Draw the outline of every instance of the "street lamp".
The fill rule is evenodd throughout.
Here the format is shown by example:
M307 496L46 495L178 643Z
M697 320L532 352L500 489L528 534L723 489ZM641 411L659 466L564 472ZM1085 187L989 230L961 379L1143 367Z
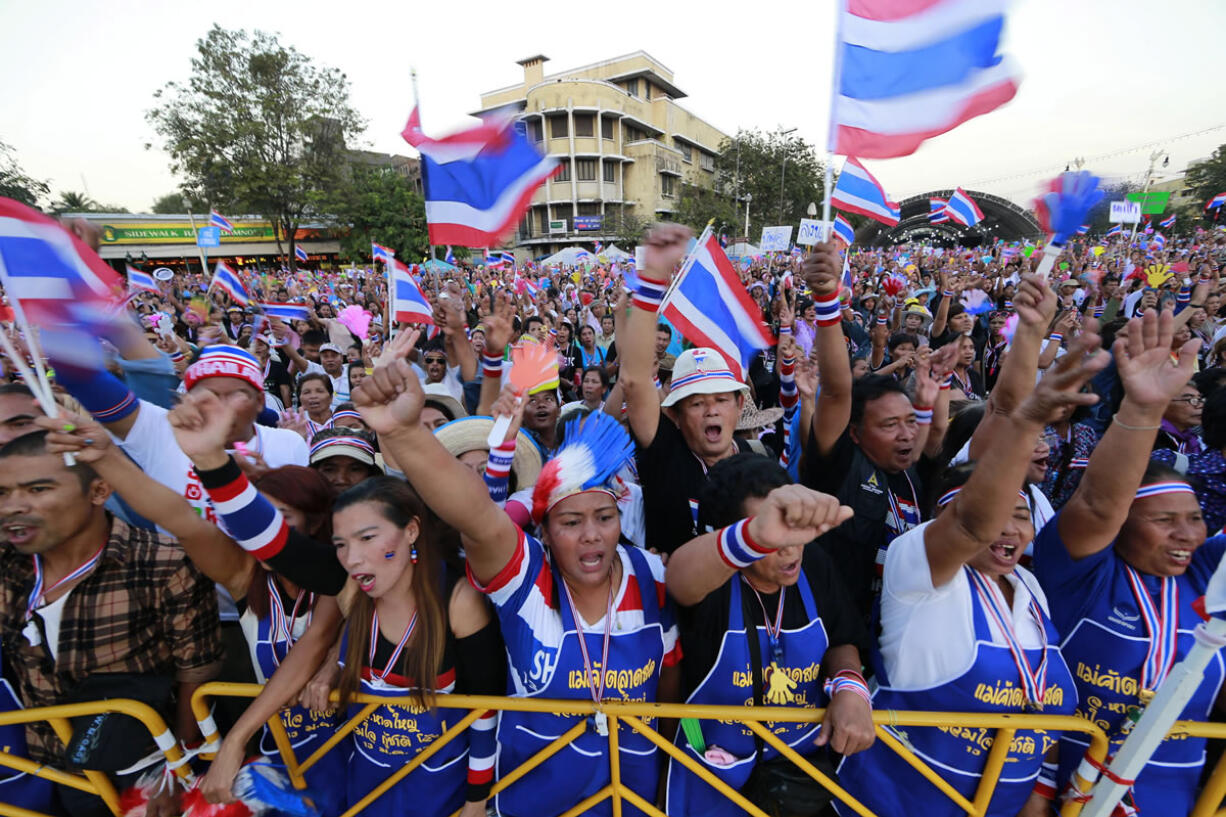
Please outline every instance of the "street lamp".
M817 207L814 202L810 202L807 208L807 214L810 218L814 218L817 214Z
M744 198L745 204L745 228L744 232L745 236L745 241L749 243L749 206L753 196L747 192Z
M788 157L785 145L781 171L780 195L779 204L779 223L782 224L783 220L784 194L784 184L786 169L786 164ZM783 137L795 132L798 129L794 127L780 132L780 136Z

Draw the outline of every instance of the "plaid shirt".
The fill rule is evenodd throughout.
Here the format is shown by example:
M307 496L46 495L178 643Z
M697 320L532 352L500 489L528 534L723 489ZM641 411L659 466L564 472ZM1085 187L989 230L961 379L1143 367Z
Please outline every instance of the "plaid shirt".
M173 541L152 531L133 528L114 518L99 566L72 589L62 613L57 655L53 660L45 645L32 646L22 634L28 597L34 582L33 560L5 544L0 544L0 635L3 639L4 664L25 706L44 706L60 703L76 686L93 673L127 673L172 676L179 682L202 682L213 679L222 659L218 606L213 582L202 575ZM46 722L31 724L27 730L31 758L48 764L60 761L64 747Z

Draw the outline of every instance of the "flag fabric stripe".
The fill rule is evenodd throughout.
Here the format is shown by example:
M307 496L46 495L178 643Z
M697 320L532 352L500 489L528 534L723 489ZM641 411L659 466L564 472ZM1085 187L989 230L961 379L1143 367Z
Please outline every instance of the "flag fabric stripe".
M267 317L285 320L308 320L310 315L310 309L304 304L280 302L262 302L258 304Z
M233 233L234 229L232 223L225 217L215 210L210 210L209 226L215 226L219 228L224 232L229 233Z
M126 271L128 283L128 290L131 292L137 292L142 291L160 294L160 290L154 278L150 275L136 269L129 265L126 265Z
M958 187L946 206L946 211L953 220L967 227L974 226L982 220L984 216L981 210L974 201L963 189Z
M847 12L871 20L886 22L898 20L927 12L933 7L940 5L944 0L847 0Z
M244 307L250 305L251 299L237 274L224 263L219 261L216 266L214 274L209 288L216 286L224 291L238 304Z
M461 200L436 199L425 202L430 243L450 243L465 246L484 246L499 241L508 226L516 223L538 187L549 178L558 173L561 167L554 158L545 157L501 190L499 198L483 209ZM439 195L465 195L465 189ZM436 170L431 178L444 175ZM424 167L430 163L423 161Z
M309 260L309 256L306 250L297 244L295 247L295 256L299 261L306 262Z
M847 11L840 19L842 39L849 44L870 47L881 51L898 52L918 49L948 39L947 32L972 29L989 20L1003 16L1008 0L925 0L921 3L907 2L901 3L849 0ZM894 6L888 14L881 13L886 6Z
M849 41L845 41L839 91L843 94L861 99L877 99L892 98L924 91L934 86L944 87L965 82L976 73L994 67L999 61L996 50L1004 25L1004 16L997 15L955 36L907 51L890 51L854 45ZM877 24L883 29L893 31L904 28L902 23Z
M833 226L833 231L834 235L842 240L849 246L854 243L855 237L855 233L854 229L848 220L841 215L836 215Z
M398 322L433 324L433 309L421 288L413 279L408 268L402 263L393 259L389 265L393 303L392 308L392 319Z
M831 204L839 209L869 217L891 226L897 225L901 215L900 207L897 203L890 201L884 189L880 184L856 158L848 158L839 177L831 196Z

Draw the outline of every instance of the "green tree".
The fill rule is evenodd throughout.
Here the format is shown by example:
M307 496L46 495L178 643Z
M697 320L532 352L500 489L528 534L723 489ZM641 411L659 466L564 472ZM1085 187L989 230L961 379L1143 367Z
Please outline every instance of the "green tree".
M634 247L638 245L651 224L650 220L623 211L622 213L615 215L611 213L605 216L604 227L605 232L614 234L616 243L625 251L632 252Z
M203 202L192 199L187 196L181 191L176 191L164 195L155 200L150 211L155 214L171 214L202 213L207 209Z
M278 246L293 267L294 235L305 217L323 218L323 203L336 199L349 182L346 142L360 133L365 125L349 103L349 82L338 69L319 67L291 46L283 46L275 36L263 32L229 31L215 25L197 44L197 56L191 61L192 73L186 83L171 82L155 93L156 105L146 116L160 137L187 196L233 212L256 212L276 227Z
M87 194L73 191L64 191L59 194L59 198L52 204L52 208L56 213L73 212L99 212L99 204Z
M0 196L12 199L36 208L40 200L49 195L50 189L48 182L31 177L18 165L12 146L0 141Z
M394 249L399 259L409 262L428 254L428 235L423 197L415 190L411 181L395 168L361 165L353 165L349 171L350 182L330 204L332 226L340 236L341 254L347 261L369 260L372 241Z
M712 218L716 223L712 226L718 231L721 227L734 228L738 218L736 204L730 194L700 185L685 184L682 187L674 217L677 222L687 225L699 233Z
M743 230L746 200L749 196L750 237L759 236L763 226L798 225L799 220L806 217L809 204L822 202L825 168L815 147L797 136L778 130L766 133L755 130L739 130L735 137L725 138L716 161L716 188L736 199L738 216L730 220L730 226L741 225L734 233Z
M1202 207L1218 193L1226 191L1226 145L1220 145L1208 159L1190 164L1186 169L1185 178L1187 185L1195 191L1201 210L1201 218L1212 217L1212 213L1206 214Z

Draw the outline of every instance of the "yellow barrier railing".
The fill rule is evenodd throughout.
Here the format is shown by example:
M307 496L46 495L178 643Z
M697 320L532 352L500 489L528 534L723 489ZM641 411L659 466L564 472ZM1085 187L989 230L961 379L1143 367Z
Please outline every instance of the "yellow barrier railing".
M0 726L5 726L47 721L64 745L70 741L73 731L68 719L110 712L127 715L141 722L148 730L170 764L176 764L185 756L160 714L147 704L129 699L104 700L0 712ZM0 766L29 774L100 797L114 815L119 815L119 796L105 773L93 771L72 773L43 765L29 759L0 752ZM49 817L42 813L22 808L0 801L0 814L4 817ZM179 765L175 771L184 780L190 779L191 773L186 765Z
M1034 729L1082 733L1088 735L1091 756L1101 763L1109 744L1100 727L1074 716L886 711L874 712L878 737L971 817L984 817L1000 775L1015 731ZM753 817L769 817L762 810L646 724L651 718L691 718L741 721L770 745L862 817L877 816L764 726L763 722L821 723L824 709L778 707L751 707L609 702L600 707L609 719L610 783L559 817L575 817L601 801L612 799L614 817L620 817L623 802L628 802L649 815L668 816L621 782L618 745L620 725L639 733ZM973 801L966 798L884 727L968 726L998 730ZM471 710L468 714L341 816L353 817L455 737L486 710L550 713L558 715L590 715L596 710L592 701L450 695L439 695L438 707ZM360 693L353 698L362 708L304 760L295 756L279 716L268 723L294 786L305 789L304 774L387 699ZM550 758L589 727L582 720L520 766L502 775L492 788L493 795L506 788ZM263 689L259 685L212 683L199 687L191 704L202 727L210 723L208 697L255 697ZM1063 817L1076 817L1081 810L1080 803L1068 802L1062 810ZM215 734L204 734L206 745L221 737ZM1094 781L1078 781L1084 791Z

